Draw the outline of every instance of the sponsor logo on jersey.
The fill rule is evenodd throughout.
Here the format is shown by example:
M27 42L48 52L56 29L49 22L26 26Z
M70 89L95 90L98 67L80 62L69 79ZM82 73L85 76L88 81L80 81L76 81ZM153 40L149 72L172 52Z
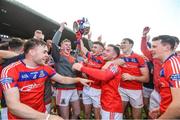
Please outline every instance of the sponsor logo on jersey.
M129 58L123 57L125 58L121 58L126 62L129 62L138 63L138 62L137 58Z
M180 74L174 74L172 75L171 76L171 80L180 81Z
M38 84L34 83L29 85L23 86L24 87L20 88L20 91L25 92L27 92L40 87L44 84Z
M48 76L47 72L43 70L39 70L41 71L37 71L33 72L35 71L31 72L20 72L19 81L19 82L28 81L35 80L40 78L44 78L44 77Z

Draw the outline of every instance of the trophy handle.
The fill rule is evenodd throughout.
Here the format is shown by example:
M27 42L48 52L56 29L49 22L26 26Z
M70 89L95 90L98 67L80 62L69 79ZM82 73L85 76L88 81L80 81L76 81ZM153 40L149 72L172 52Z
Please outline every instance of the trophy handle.
M77 21L76 20L73 24L73 30L75 33L79 31L79 25Z

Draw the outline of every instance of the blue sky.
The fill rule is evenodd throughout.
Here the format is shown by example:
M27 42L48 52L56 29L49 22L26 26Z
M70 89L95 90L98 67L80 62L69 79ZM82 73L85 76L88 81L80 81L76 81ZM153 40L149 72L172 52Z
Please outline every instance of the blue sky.
M135 41L134 51L140 54L140 42L143 26L150 26L151 28L150 34L151 38L158 35L163 34L175 35L180 38L180 0L17 0L20 2L51 18L60 23L61 22L66 21L70 29L72 29L72 25L74 21L83 17L87 17L90 21L92 34L92 39L95 40L100 35L102 35L103 41L109 43L118 44L123 38L128 37ZM180 46L178 49L180 50Z

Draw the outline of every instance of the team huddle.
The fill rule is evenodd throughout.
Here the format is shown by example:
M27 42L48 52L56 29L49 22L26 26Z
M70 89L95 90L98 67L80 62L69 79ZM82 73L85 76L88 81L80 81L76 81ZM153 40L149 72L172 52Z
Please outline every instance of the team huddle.
M176 49L179 44L179 40L177 37L168 35L160 35L153 38L151 44L149 41L147 35L150 31L149 27L144 27L141 42L141 50L144 55L139 55L132 50L134 43L133 39L125 38L117 45L110 44L105 46L101 41L94 41L90 50L88 50L81 39L80 44L80 54L77 55L71 54L71 41L67 39L60 41L65 25L65 23L61 23L59 28L52 40L43 41L43 33L39 30L35 31L35 35L32 39L25 41L14 39L9 43L9 47L17 49L5 50L0 50L1 68L2 68L0 81L1 85L1 92L3 91L1 104L7 105L7 119L44 119L49 120L72 119L78 119L82 110L85 119L90 119L93 111L94 119L111 120L131 119L142 119L142 110L143 108L148 119L176 119L180 118L179 108L180 88L180 53ZM50 114L52 101L50 100L46 100L45 94L47 90L52 90L54 94L50 93L49 97L54 96L55 101L54 103L57 107L57 115ZM14 43L23 43L18 45ZM49 85L45 84L49 82Z

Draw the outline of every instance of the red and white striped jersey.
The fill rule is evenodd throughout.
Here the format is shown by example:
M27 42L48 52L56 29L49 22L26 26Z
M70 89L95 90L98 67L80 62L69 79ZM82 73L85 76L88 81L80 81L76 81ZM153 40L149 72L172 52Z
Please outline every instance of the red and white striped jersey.
M19 61L9 65L2 70L0 83L2 87L3 91L16 87L19 89L19 95L21 103L25 104L36 110L40 112L45 112L46 110L45 111L44 96L45 80L50 77L51 77L57 73L51 67L47 66L41 66L34 68L30 68L26 67L25 63L22 62L24 61ZM8 119L19 119L18 117L14 115L9 111L8 112Z
M170 88L180 88L180 57L177 56L173 54L174 55L172 55L163 63L162 68L160 72L160 80L159 84L160 90L161 99L160 106L160 110L162 113L166 111L167 107L168 107L172 100L172 97Z

